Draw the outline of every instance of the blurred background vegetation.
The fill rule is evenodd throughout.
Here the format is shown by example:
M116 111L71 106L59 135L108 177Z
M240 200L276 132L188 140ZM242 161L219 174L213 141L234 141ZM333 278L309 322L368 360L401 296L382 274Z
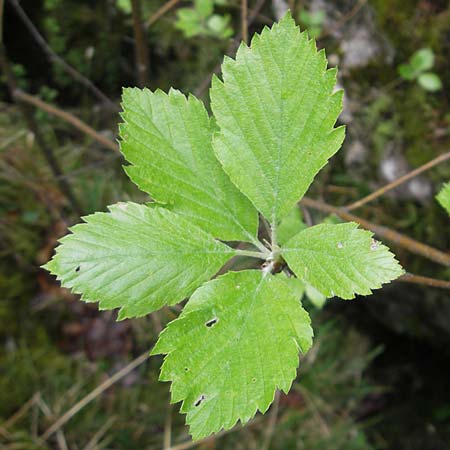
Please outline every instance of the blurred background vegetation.
M450 150L450 7L447 0L249 0L247 5L239 0L0 0L4 5L3 34L9 65L18 91L11 92L4 69L0 82L0 449L6 449L244 449L366 450L373 449L418 450L450 450L450 298L448 289L396 282L366 298L350 302L328 299L323 308L313 297L305 305L312 313L316 336L315 346L301 362L298 378L289 394L279 396L269 412L252 420L249 425L193 445L176 406L169 406L169 385L157 381L160 359L145 357L163 324L177 316L175 309L166 309L147 318L116 323L114 313L99 313L96 306L83 304L38 267L50 258L58 238L83 214L94 212L120 200L147 200L122 172L123 161L115 145L121 87L140 85L167 90L172 86L185 92L193 92L207 103L211 73L218 72L224 54L233 55L239 41L279 19L289 7L298 23L327 50L330 65L340 67L339 84L346 90L345 105L340 121L348 125L345 146L320 175L308 195L336 206L345 206ZM395 230L447 253L450 249L449 218L433 198L443 183L450 180L448 160L355 211L359 217ZM406 247L388 241L408 272L450 281L450 269L413 253ZM323 214L305 206L302 215L312 223L322 220Z

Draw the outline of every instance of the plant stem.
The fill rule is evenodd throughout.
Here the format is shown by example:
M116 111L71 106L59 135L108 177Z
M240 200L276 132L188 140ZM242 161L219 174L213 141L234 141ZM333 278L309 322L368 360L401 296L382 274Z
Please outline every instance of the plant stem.
M270 257L270 253L267 248L265 252L259 252L247 250L244 250L236 249L236 254L239 256L246 256L260 259L265 260L269 255Z
M276 251L278 249L277 236L277 229L276 220L274 216L272 222L270 225L271 233L270 237L271 241L271 247L272 251Z
M251 236L251 241L249 241L263 253L265 254L269 254L269 251L267 247L262 244L259 240L252 237Z

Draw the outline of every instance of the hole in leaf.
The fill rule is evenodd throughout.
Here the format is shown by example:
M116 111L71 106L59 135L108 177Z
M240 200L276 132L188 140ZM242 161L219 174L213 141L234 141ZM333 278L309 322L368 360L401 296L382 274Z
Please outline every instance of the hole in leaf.
M75 270L75 272L79 272L80 270L80 266L78 266Z
M205 323L205 324L207 327L211 327L217 323L218 321L218 319L216 318L214 318L212 319Z
M194 404L195 407L198 407L205 399L206 398L205 395L202 394L199 398Z
M343 243L342 242L338 242L337 244L337 248L340 249L344 248L343 247Z

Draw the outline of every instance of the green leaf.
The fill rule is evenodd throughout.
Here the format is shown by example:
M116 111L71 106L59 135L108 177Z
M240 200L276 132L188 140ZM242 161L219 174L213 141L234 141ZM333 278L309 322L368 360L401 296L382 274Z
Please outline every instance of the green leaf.
M301 300L305 295L314 306L319 309L323 308L327 298L311 285L298 278L293 277L289 278L290 289L293 289L300 300Z
M323 10L319 10L314 12L310 12L304 9L300 10L299 19L306 27L315 26L322 26L326 18L326 12Z
M210 31L214 35L221 38L228 38L233 34L233 30L229 26L230 16L226 15L225 16L214 14L207 20L207 26Z
M222 240L233 240L254 241L257 231L257 213L250 203L236 188L222 169L214 154L211 143L212 125L202 102L190 95L188 99L179 91L171 90L168 95L159 90L153 93L147 89L142 90L136 88L123 90L123 123L120 128L121 141L121 149L125 157L132 165L126 167L127 174L142 190L150 194L156 201L169 204L172 210L189 218L192 223L200 226Z
M195 8L201 18L204 19L208 17L213 13L214 5L213 0L195 0Z
M184 35L188 38L195 36L202 33L203 28L200 22L200 18L196 10L191 8L181 8L177 10L177 20L174 26L185 34Z
M325 304L327 299L325 295L324 295L311 285L309 284L305 284L305 293L307 297L314 306L319 309L322 309Z
M442 89L442 83L440 79L436 74L431 72L427 72L420 75L417 80L420 86L426 90L431 92L435 92L441 89Z
M410 63L413 69L418 72L423 72L432 68L434 64L434 52L429 48L424 48L415 52L410 59Z
M299 207L295 206L290 212L280 223L278 230L278 240L280 244L284 244L291 238L297 234L300 231L308 227L303 221L302 213Z
M127 14L131 14L131 5L130 0L117 0L117 7L125 13Z
M318 172L340 147L344 137L344 128L332 129L342 108L342 90L333 94L336 81L336 69L326 70L327 63L324 51L317 52L314 40L308 40L307 33L301 33L289 13L270 29L265 28L260 35L255 35L250 48L242 43L234 60L226 57L222 66L223 82L215 76L211 90L212 108L220 129L214 140L214 149L225 170L232 180L274 227L287 214L304 194Z
M292 270L300 278L314 287L327 297L337 296L346 299L354 298L355 294L368 295L375 289L399 276L404 272L388 248L372 238L373 233L359 229L356 223L351 222L337 225L327 224L322 224L311 227L299 233L290 240L282 250L282 254Z
M441 205L448 213L450 216L450 182L447 182L436 197L438 201Z
M89 302L99 302L100 309L120 308L119 319L145 315L167 304L174 304L189 296L201 284L213 276L228 259L234 255L234 250L215 240L203 230L192 224L185 218L163 208L140 205L130 202L117 204L109 207L111 213L97 213L83 218L86 223L76 225L71 228L72 233L61 239L61 245L57 248L55 257L43 267L58 277L64 287L71 288L74 293L82 294L82 300Z
M282 275L263 277L260 271L231 272L204 285L195 292L178 319L170 323L162 333L152 353L157 354L162 353L167 354L162 368L160 380L171 381L172 402L184 401L180 410L187 414L187 419L193 439L199 439L223 428L231 428L239 420L245 424L258 410L265 412L273 400L277 387L287 393L296 374L299 350L306 352L312 344L312 331L308 314L302 307L298 298Z
M407 64L400 64L398 67L398 72L401 77L406 80L414 80L418 75L418 74L411 65Z

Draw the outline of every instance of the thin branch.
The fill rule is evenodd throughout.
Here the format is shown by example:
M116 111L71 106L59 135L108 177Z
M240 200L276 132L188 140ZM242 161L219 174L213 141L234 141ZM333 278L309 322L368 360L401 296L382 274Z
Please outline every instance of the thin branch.
M378 189L372 193L351 204L348 206L343 208L344 210L349 211L356 209L366 204L383 195L387 192L393 189L415 177L424 172L450 159L450 151L439 156L417 168L406 174L402 176L390 183Z
M163 5L152 15L148 18L144 25L147 29L149 27L157 21L161 17L177 4L181 0L169 0Z
M29 111L27 107L19 102L17 102L21 113L29 129L34 135L37 145L51 170L61 191L73 208L78 214L82 215L82 208L75 195L68 180L62 177L63 172L55 155L52 148L46 141L38 126L37 122L33 114ZM10 66L3 40L0 40L0 66L3 71L10 94L13 100L17 101L15 95L17 83ZM3 19L3 9L0 13L0 19Z
M117 105L113 102L90 80L79 72L58 55L53 50L48 44L25 12L17 0L9 0L15 11L40 47L44 52L52 63L60 65L65 72L88 89L102 102L107 104L115 110L118 110Z
M300 202L308 207L327 213L336 215L347 221L353 221L359 223L362 227L372 231L379 236L411 252L422 256L430 260L445 266L450 266L450 255L434 248L424 244L397 232L386 227L375 224L364 219L346 212L341 209L316 200L305 197Z
M92 138L108 149L118 152L119 150L119 146L108 138L95 130L75 116L52 105L43 101L38 97L29 94L17 89L14 92L15 99L33 106L52 115L60 118L69 123L86 135Z
M149 69L150 65L149 56L149 52L144 30L141 11L141 4L140 0L131 0L132 15L133 23L133 28L135 43L135 56L139 87L144 87L148 85L149 81Z
M246 43L248 43L248 5L247 0L241 0L241 30L242 40Z
M450 289L450 281L437 279L432 278L418 275L416 275L409 273L407 273L402 276L395 281L405 282L428 286L445 289Z
M133 370L145 362L150 356L149 352L147 351L142 354L102 383L83 398L72 407L50 426L40 437L41 440L45 441L64 425L82 409L97 397Z

